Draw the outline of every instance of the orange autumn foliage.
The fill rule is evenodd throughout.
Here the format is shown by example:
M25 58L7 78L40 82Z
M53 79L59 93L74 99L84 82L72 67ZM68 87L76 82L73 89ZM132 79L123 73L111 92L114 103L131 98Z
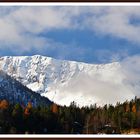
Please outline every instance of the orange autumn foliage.
M51 111L54 113L58 113L58 106L54 103L51 107Z
M136 106L135 103L132 107L132 112L136 113Z
M0 101L0 109L6 109L10 106L9 105L8 101L4 99L5 100Z
M30 102L28 102L27 107L25 109L24 114L26 115L30 115L30 111L32 108L32 103Z
M25 108L24 114L26 115L30 115L30 112L28 108Z

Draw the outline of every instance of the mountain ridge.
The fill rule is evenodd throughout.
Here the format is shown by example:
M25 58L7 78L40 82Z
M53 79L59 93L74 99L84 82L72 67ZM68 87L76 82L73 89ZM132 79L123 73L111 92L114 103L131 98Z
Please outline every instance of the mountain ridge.
M5 72L32 90L39 93L43 96L47 97L51 100L59 104L64 105L69 105L73 101L77 102L78 105L83 106L92 104L96 103L98 104L113 103L117 101L122 101L133 98L134 94L128 91L127 87L124 83L125 76L122 72L120 63L116 62L107 64L91 64L80 62L63 60L59 60L39 55L32 56L10 56L0 57L0 68ZM127 93L127 95L121 95L121 91ZM117 94L115 100L113 94ZM106 99L106 95L108 98L110 99Z

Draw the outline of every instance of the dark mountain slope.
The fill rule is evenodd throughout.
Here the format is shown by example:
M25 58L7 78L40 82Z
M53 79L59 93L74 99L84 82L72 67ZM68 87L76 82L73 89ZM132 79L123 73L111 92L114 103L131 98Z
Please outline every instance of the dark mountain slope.
M3 100L1 99L6 99L12 103L19 103L25 105L29 102L32 102L33 106L43 105L44 106L50 105L52 103L48 98L44 97L43 97L39 94L35 92L34 92L25 86L23 85L19 82L2 71L0 71L0 99Z

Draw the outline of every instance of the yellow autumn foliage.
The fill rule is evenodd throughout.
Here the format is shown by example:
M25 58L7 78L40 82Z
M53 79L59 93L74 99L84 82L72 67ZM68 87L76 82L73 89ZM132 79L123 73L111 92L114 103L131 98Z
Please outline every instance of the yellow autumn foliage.
M132 107L132 112L136 113L136 106L135 103Z

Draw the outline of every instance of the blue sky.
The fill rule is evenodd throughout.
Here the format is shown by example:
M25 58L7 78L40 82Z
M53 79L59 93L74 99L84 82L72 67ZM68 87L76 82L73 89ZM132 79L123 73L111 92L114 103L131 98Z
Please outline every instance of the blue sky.
M11 7L0 7L0 26L1 30L0 35L0 56L11 55L36 55L36 54L48 56L58 59L72 60L76 61L80 61L88 63L107 63L117 61L122 61L122 60L136 55L139 56L140 52L140 7L129 7L123 6L119 7L107 6L109 7L101 6L103 7L91 6L80 7L74 6L50 6L36 7L30 6L26 7Z

